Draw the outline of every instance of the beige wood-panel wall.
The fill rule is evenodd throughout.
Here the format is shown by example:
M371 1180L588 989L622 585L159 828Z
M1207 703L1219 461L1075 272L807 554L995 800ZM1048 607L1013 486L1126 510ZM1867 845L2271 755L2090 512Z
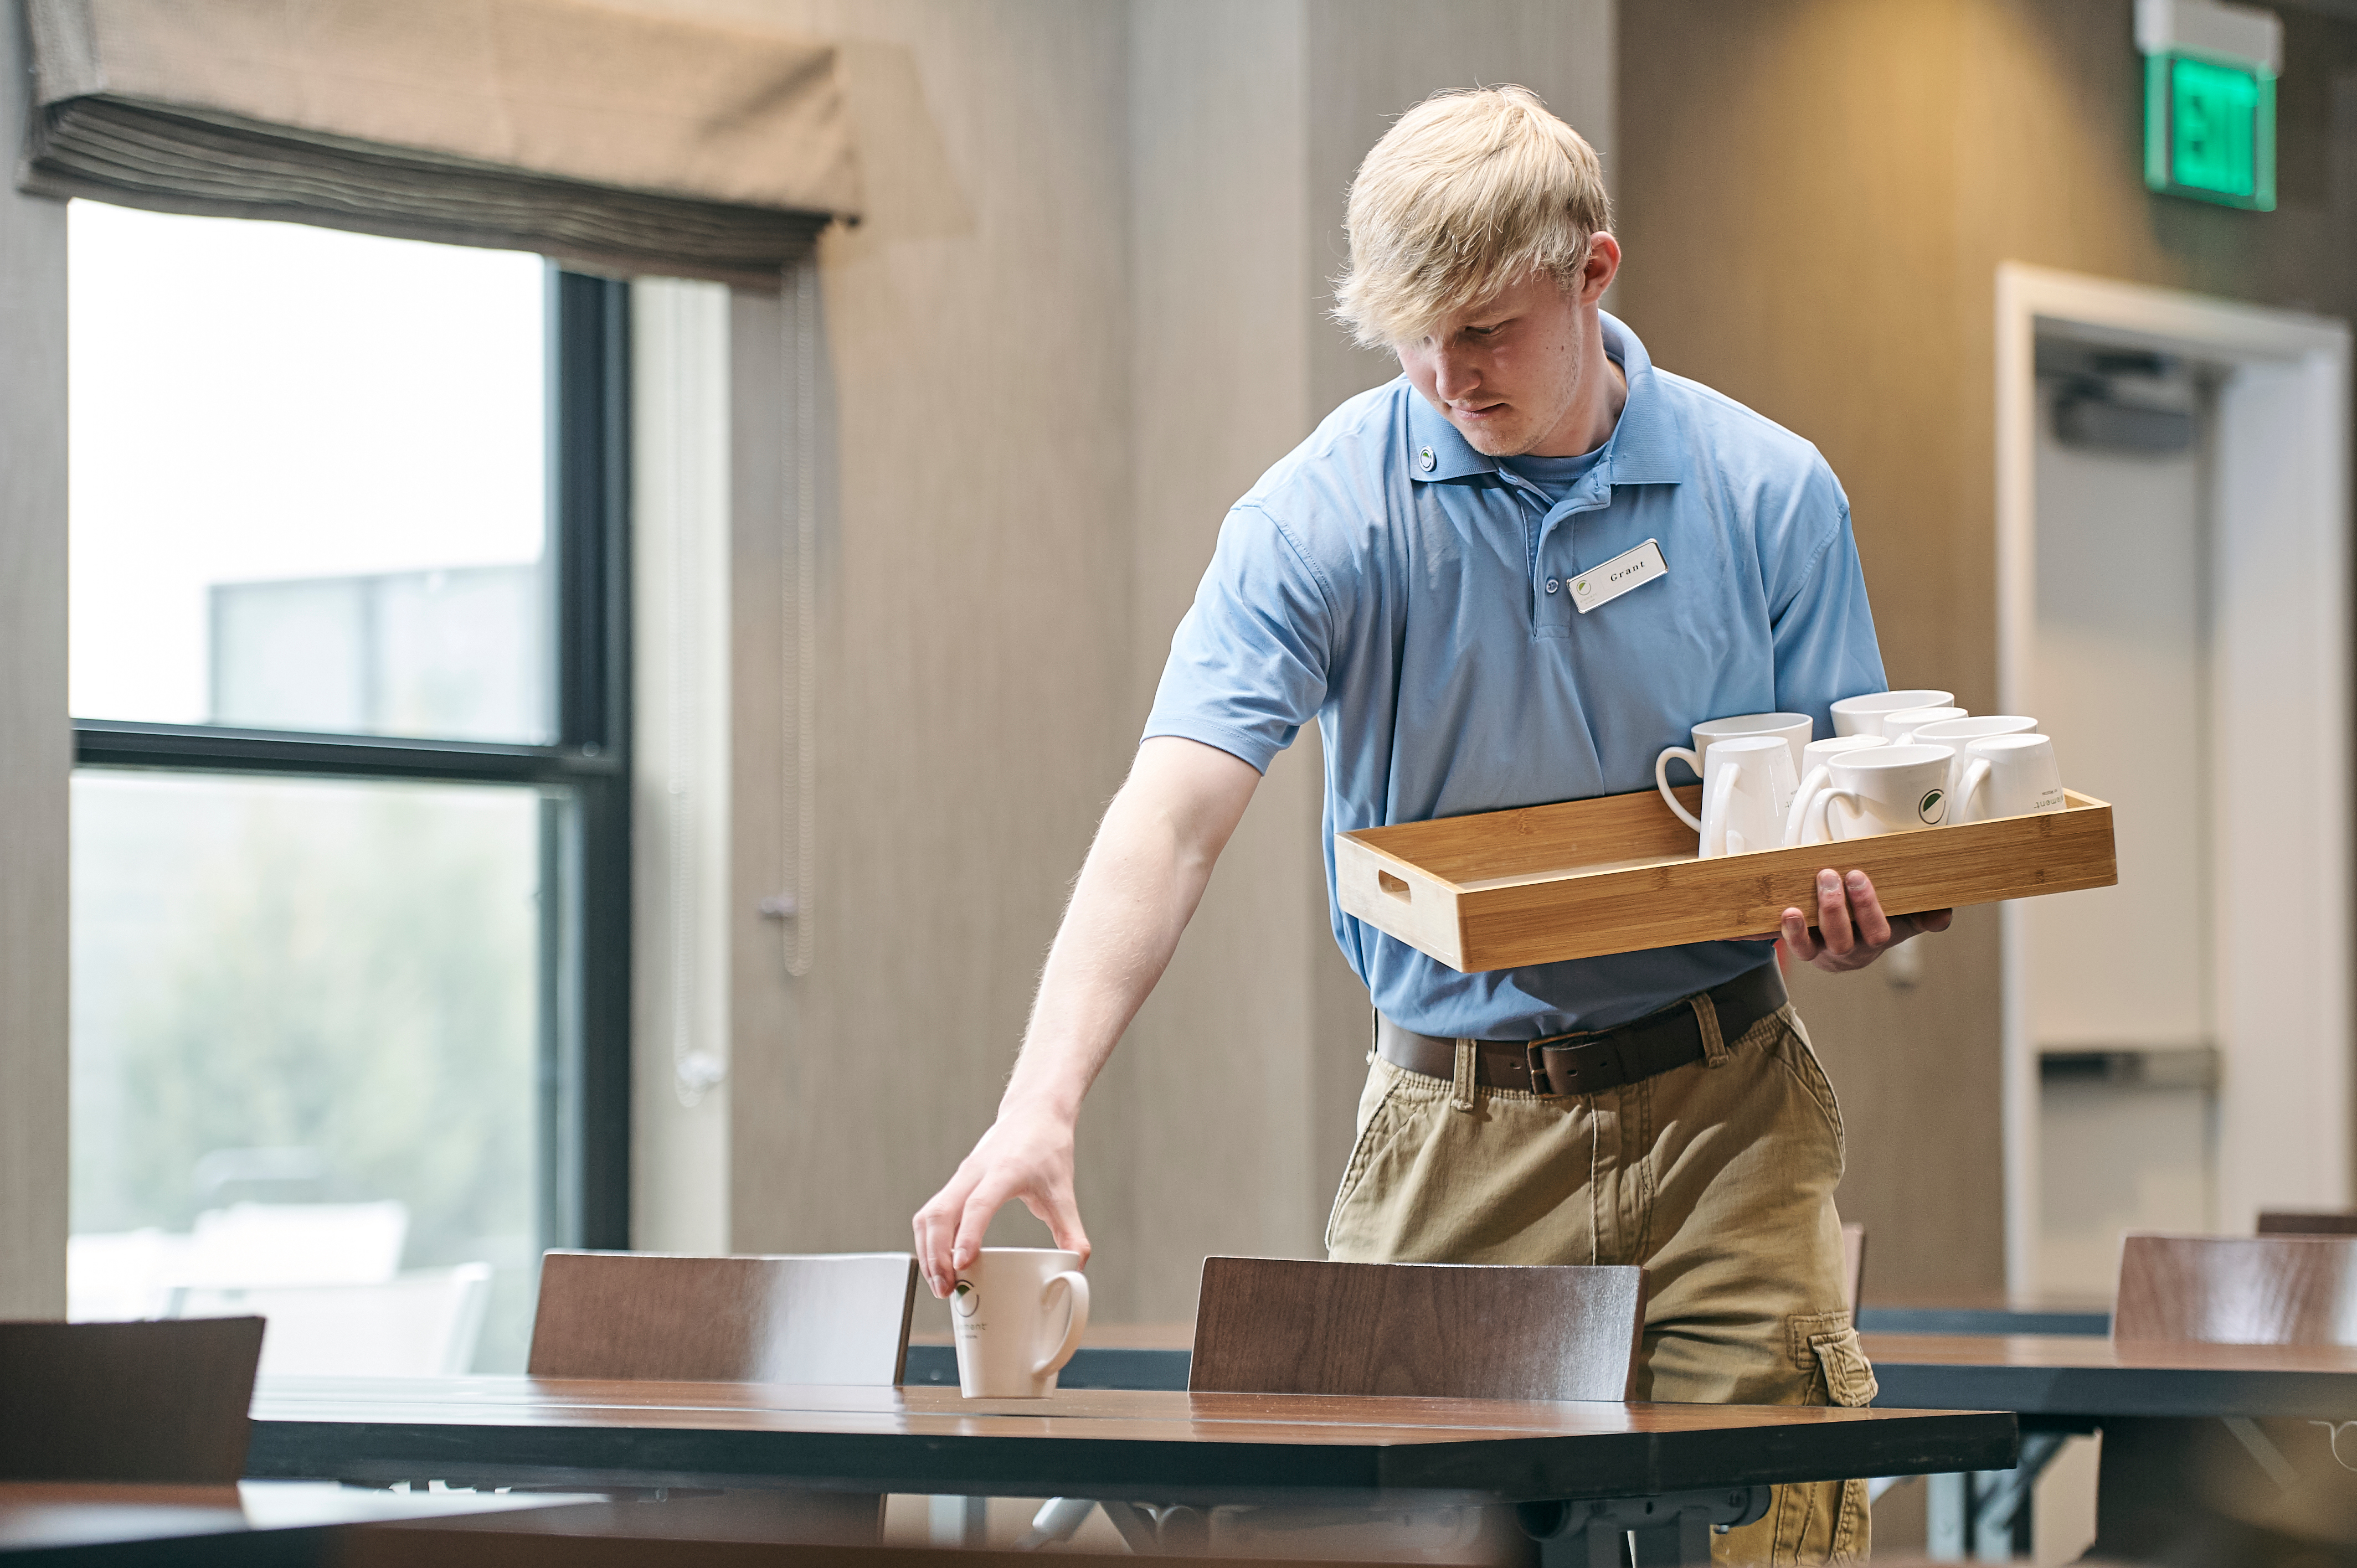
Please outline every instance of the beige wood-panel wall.
M869 199L867 220L823 244L816 824L811 972L786 973L781 929L752 909L781 879L791 805L780 675L787 657L779 407L780 302L739 295L734 306L733 617L731 1242L743 1251L905 1246L909 1216L987 1124L1021 1031L1038 967L1098 816L1126 769L1168 647L1230 502L1341 397L1390 374L1322 319L1348 174L1390 116L1435 88L1526 80L1609 146L1610 3L1545 3L952 0L640 0L648 8L759 20L844 39ZM1082 1129L1081 1199L1096 1243L1097 1314L1108 1321L1187 1317L1206 1252L1317 1253L1328 1199L1348 1150L1368 1020L1363 994L1334 950L1325 908L1314 737L1274 766L1168 975L1092 1095ZM993 1239L1036 1243L1043 1230L1017 1211Z
M63 1316L68 1199L68 795L72 741L66 715L66 205L0 190L0 1318ZM0 19L0 124L25 124L22 19L12 7Z
M1953 689L1964 706L1988 712L1995 697L1994 308L1996 265L2008 259L2347 317L2357 302L2357 27L2286 7L2286 72L2279 88L2279 209L2258 215L2150 195L2140 183L2141 78L2129 0L1652 0L1621 13L1620 214L1627 254L1620 305L1661 365L1713 384L1817 442L1846 487L1891 682ZM1926 946L1922 984L1897 990L1878 975L1801 977L1794 991L1843 1099L1851 1161L1840 1204L1870 1229L1868 1299L2003 1284L1996 920L1984 909Z

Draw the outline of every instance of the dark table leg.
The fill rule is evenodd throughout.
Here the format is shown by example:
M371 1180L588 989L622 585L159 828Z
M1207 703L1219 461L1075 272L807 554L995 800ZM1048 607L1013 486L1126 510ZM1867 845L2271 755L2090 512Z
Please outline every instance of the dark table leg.
M1743 1526L1764 1516L1771 1495L1770 1487L1743 1487L1607 1501L1584 1500L1523 1504L1518 1509L1524 1530L1540 1544L1542 1568L1620 1568L1624 1541L1633 1546L1637 1568L1680 1568L1710 1563L1713 1528Z

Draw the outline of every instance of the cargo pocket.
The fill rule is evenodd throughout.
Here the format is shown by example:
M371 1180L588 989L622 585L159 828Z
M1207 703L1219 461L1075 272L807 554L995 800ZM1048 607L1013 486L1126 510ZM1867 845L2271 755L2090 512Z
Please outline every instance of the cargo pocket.
M1820 1373L1827 1404L1865 1408L1878 1395L1878 1385L1855 1328L1843 1320L1838 1326L1808 1336L1807 1344ZM1839 1502L1829 1545L1829 1561L1837 1563L1863 1561L1869 1543L1867 1480L1854 1477L1842 1481Z

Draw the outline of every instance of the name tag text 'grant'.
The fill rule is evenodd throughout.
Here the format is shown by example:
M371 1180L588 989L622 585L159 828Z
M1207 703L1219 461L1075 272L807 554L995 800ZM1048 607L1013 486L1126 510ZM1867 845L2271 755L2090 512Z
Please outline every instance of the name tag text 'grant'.
M1639 546L1573 578L1570 585L1573 603L1581 613L1588 612L1650 581L1665 576L1667 568L1657 541L1651 538Z

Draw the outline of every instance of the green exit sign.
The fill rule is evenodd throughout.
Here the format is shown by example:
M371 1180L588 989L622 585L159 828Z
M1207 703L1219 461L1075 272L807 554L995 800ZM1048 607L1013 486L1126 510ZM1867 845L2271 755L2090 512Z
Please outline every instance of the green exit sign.
M2250 209L2271 210L2276 207L2276 83L2283 63L2282 23L2267 9L2220 0L2135 0L2135 44L2146 61L2145 179L2154 191Z
M2146 183L2154 190L2253 209L2272 210L2275 206L2275 74L2259 65L2169 51L2147 56Z

